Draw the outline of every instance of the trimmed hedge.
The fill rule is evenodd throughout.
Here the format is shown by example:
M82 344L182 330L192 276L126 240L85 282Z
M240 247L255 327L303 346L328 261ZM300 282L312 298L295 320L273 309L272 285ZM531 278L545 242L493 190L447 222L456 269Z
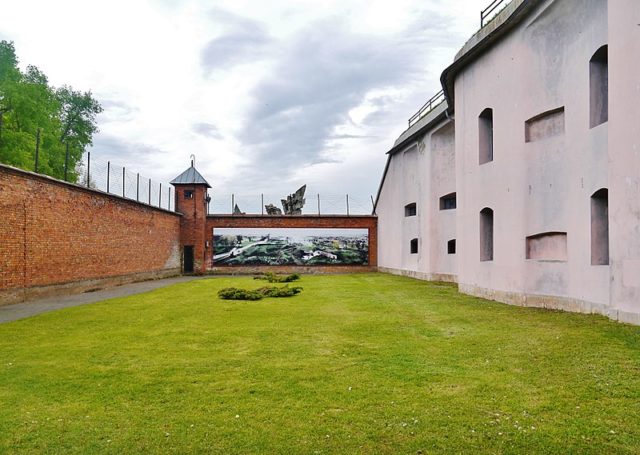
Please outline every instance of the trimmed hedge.
M259 280L265 280L271 283L286 283L296 281L300 279L300 275L296 273L284 276L278 275L272 272L266 272L262 274L254 277L254 279Z

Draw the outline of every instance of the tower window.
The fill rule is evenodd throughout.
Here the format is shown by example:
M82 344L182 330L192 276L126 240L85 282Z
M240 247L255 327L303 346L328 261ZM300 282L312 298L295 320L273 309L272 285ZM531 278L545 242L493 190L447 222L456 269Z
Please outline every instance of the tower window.
M185 190L184 193L184 199L193 199L193 191L191 190Z

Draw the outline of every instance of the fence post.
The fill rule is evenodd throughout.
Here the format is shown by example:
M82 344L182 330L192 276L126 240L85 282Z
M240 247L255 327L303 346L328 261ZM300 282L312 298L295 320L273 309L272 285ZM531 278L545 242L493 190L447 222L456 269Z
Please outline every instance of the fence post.
M168 194L168 199L167 197L168 203L167 211L168 210L170 210L171 198L171 191L170 187L167 188Z
M110 190L110 161L108 161L107 166L107 175L106 190L108 194Z
M66 145L65 161L64 174L64 180L67 181L68 181L68 171L69 151L69 144L67 140Z
M265 195L261 194L261 214L264 215L264 196Z
M346 204L347 216L351 215L350 214L349 209L349 196L347 193L346 198Z
M234 212L235 200L235 196L232 192L231 207L231 213L233 216Z
M371 200L372 204L372 214L375 215L375 204L374 199L372 195L370 195Z
M35 172L38 173L39 165L39 156L40 140L41 130L39 127L37 130L36 142L35 159Z
M87 152L87 176L86 183L87 187L90 187L90 152Z
M126 169L123 165L123 184L122 182L123 197L126 197L125 183L126 179Z
M139 173L137 173L136 188L136 199L139 203L139 189L140 177Z
M162 189L162 185L163 184L159 183L159 203L158 207L161 208L162 204L161 203L162 197L161 199Z
M149 177L148 186L148 205L151 205L151 180Z
M320 207L320 196L318 192L317 197L317 205L318 215L319 217L321 212Z

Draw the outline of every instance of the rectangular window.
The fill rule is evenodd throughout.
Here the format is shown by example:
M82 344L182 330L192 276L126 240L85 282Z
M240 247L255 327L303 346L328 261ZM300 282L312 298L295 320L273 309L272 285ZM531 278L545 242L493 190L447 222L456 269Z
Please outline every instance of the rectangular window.
M189 190L185 190L184 193L184 199L193 199L193 191Z
M418 215L417 214L417 208L416 203L412 203L405 206L405 217L414 216Z
M608 121L608 46L604 45L592 56L590 63L590 129Z
M608 208L608 190L603 188L594 193L591 197L591 265L609 265L609 231Z
M488 208L484 208L480 213L480 228L479 232L480 236L480 261L492 261L494 256L493 242L494 220L494 214L492 209Z
M418 240L417 238L410 240L410 253L413 254L417 254L418 252Z
M493 111L491 108L487 108L479 115L479 164L484 164L493 161Z
M456 209L457 203L456 197L456 193L455 192L444 196L440 198L440 210L447 210Z
M450 254L456 254L456 239L452 239L447 242L447 253Z

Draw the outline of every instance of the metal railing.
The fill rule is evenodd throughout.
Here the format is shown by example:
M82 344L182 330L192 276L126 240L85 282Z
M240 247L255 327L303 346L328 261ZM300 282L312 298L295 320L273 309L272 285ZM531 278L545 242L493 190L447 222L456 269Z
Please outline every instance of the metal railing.
M412 116L408 121L408 126L410 127L441 103L445 100L444 93L442 90L431 98L419 109L417 113Z
M499 6L505 7L511 0L493 0L485 9L480 12L480 28L484 27L486 20L495 16L502 9L498 10Z
M361 195L354 196L350 194L321 194L310 189L305 196L306 202L302 210L302 215L371 215L373 208L373 197ZM254 194L222 193L210 192L211 200L208 205L208 214L226 215L233 214L236 204L240 212L239 216L245 215L267 215L265 205L272 204L281 209L281 203L282 195L268 194Z
M77 167L78 180L77 184L107 193L119 196L152 206L170 210L175 210L173 190L168 184L164 184L142 176L138 173L131 172L123 166L119 166L109 161L105 162L92 157L90 152L87 152Z

